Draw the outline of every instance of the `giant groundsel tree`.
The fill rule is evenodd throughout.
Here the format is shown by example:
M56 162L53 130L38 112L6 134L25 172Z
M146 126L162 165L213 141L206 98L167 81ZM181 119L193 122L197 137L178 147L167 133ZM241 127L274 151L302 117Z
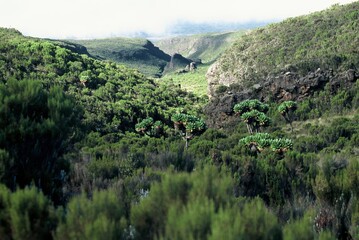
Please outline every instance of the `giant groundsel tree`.
M178 132L185 141L186 143L186 150L188 147L188 143L194 136L194 135L202 133L206 128L206 125L204 121L196 116L182 113L173 114L171 118L174 123L174 127L176 132Z
M256 99L251 99L253 100L246 100L240 103L235 105L233 109L236 114L240 116L241 120L246 123L248 132L251 134L256 133L261 129L270 125L270 118L265 115L267 114L265 114L268 110L268 105L263 103Z

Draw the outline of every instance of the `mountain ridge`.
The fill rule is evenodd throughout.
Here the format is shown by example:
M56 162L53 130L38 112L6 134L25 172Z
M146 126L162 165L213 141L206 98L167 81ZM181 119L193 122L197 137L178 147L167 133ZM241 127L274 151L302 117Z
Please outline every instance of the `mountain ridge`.
M157 46L164 51L170 54L178 53L188 58L193 59L200 59L204 63L210 63L215 61L224 51L228 47L238 38L246 31L242 31L220 32L214 33L198 34L187 36L180 36L158 40L153 43Z
M180 68L185 68L187 62L191 62L193 60L183 61L176 61L177 65L170 68L168 67L171 61L172 56L166 53L156 46L148 39L136 38L109 38L105 39L83 40L66 40L68 42L85 46L90 54L102 60L109 60L126 65L126 66L137 69L147 75L154 77L161 77L164 72L173 71Z

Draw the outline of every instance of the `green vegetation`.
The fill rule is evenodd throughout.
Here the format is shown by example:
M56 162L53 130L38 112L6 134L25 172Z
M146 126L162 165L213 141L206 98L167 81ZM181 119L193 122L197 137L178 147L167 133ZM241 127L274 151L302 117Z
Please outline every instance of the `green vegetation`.
M171 83L176 85L180 85L181 88L198 96L204 97L207 93L207 83L206 76L205 76L209 66L206 64L202 64L204 65L199 65L195 71L188 72L184 73L180 73L176 72L167 74L158 80L159 85L160 84L164 83L166 84Z
M217 33L202 34L178 37L156 41L155 44L161 49L167 53L171 54L178 53L190 59L197 60L201 60L202 64L198 65L197 69L194 71L183 73L174 72L165 74L160 80L166 83L171 81L175 84L180 84L182 88L195 94L198 96L203 96L207 94L207 85L206 74L211 63L217 60L219 57L232 43L243 35L245 31L238 31L240 32Z
M225 75L230 79L236 79L231 83L238 83L246 86L250 86L269 75L273 75L283 72L294 70L303 75L318 68L338 70L352 68L359 65L358 51L359 39L357 34L359 30L359 3L357 1L343 6L335 5L327 10L309 15L294 18L290 18L278 24L271 24L270 26L254 30L238 39L222 56L218 61L217 75Z
M245 31L237 31L239 32L215 33L200 34L187 36L182 36L166 39L155 41L155 45L167 53L170 54L178 53L182 55L187 58L195 60L197 59L201 59L203 63L209 64L214 62L232 43L245 33Z
M157 83L138 72L112 62L97 60L62 47L56 42L25 37L15 30L0 28L0 239L240 239L359 239L359 148L359 83L357 79L350 89L339 86L334 92L329 85L312 96L296 103L264 103L254 99L241 102L222 115L220 120L232 114L237 122L220 129L206 127L201 108L206 101L172 83ZM293 131L288 129L286 116L289 112ZM187 147L183 137L191 139ZM252 131L246 128L247 122Z
M203 132L206 128L205 122L201 119L195 116L181 113L177 113L172 116L171 119L173 121L175 130L176 130L185 141L186 143L185 147L187 150L188 146L188 141L192 139L193 138L195 134L199 134Z
M286 121L286 122L290 124L291 129L293 132L293 128L292 124L293 118L294 118L293 113L297 108L297 103L293 101L285 101L279 105L277 110L278 110L283 117Z
M269 105L261 103L259 100L256 99L252 100L247 100L235 105L233 109L233 110L236 114L240 116L241 120L246 123L249 134L253 134L253 132L259 133L257 132L264 127L270 126L269 125L271 120L265 114L268 110L268 106Z
M70 43L76 43L85 46L90 54L101 59L109 60L126 65L131 68L137 69L144 74L155 77L161 76L166 65L170 60L170 56L154 46L151 42L145 39L123 38L111 38L107 39L85 40L70 40Z

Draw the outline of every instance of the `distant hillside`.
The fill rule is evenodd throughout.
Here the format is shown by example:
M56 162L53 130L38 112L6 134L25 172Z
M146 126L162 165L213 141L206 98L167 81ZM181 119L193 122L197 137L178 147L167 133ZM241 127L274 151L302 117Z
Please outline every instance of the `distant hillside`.
M208 78L211 94L213 94L219 85L229 86L233 84L246 87L258 83L264 82L267 77L276 75L282 72L293 71L297 72L300 77L319 68L324 69L332 69L336 72L359 67L359 1L344 6L334 5L330 9L305 16L288 19L278 24L272 24L267 27L255 30L238 39L222 56L212 67L209 71Z
M243 23L235 22L205 22L199 23L187 21L180 21L168 27L168 34L176 36L182 36L198 34L206 34L224 32L244 31L250 29L261 27L266 25L270 22L259 22L255 21Z
M104 60L111 60L125 65L132 68L135 68L147 75L154 76L160 76L167 63L169 62L171 57L156 47L149 41L145 39L135 38L110 38L108 39L84 40L70 40L69 42L80 44L86 47L89 53L94 56Z
M165 72L170 72L185 68L192 60L179 56L176 57L177 61L172 62L173 57L157 47L149 40L138 38L110 38L108 39L80 40L74 40L64 41L64 47L69 44L74 44L81 45L87 48L89 54L102 60L109 60L126 65L131 68L137 69L141 72L149 76L156 77L160 77Z
M228 47L240 36L246 32L244 31L240 31L236 32L216 33L201 34L188 36L182 36L155 41L155 45L167 53L170 54L178 53L188 58L193 59L201 59L203 63L207 63L212 62L218 58L225 50Z

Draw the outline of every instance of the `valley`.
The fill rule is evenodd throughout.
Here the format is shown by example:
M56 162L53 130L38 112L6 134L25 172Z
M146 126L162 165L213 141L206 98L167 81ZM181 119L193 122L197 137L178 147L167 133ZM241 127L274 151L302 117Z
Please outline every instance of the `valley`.
M129 38L121 37L84 40L39 38L26 36L16 29L0 27L0 239L289 239L359 239L359 47L359 1L343 5L336 5L324 10L247 30L199 33L162 39ZM200 24L188 28L199 29Z

